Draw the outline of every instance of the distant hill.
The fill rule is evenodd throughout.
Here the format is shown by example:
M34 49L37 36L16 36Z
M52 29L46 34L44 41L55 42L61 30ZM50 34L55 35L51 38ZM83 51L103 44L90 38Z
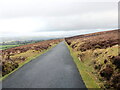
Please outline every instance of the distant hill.
M67 38L72 39L74 39L72 38L77 39L87 37L97 36L103 34L101 35L106 34L114 33L112 34L117 33L120 31L120 28L119 30L115 30L105 31L93 33L80 35L69 37Z

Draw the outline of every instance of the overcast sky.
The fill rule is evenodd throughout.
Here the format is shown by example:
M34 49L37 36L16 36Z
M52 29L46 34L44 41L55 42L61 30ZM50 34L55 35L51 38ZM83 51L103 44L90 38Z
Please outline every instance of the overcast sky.
M28 36L32 36L51 37L55 37L72 36L77 35L94 32L101 31L110 30L118 28L117 21L118 23L118 0L107 0L110 2L105 1L107 2L90 2L90 0L84 0L84 2L81 0L0 0L0 36L3 37L8 37L23 36L21 37ZM97 1L102 1L100 0L96 0ZM92 0L92 1L96 1L94 0Z

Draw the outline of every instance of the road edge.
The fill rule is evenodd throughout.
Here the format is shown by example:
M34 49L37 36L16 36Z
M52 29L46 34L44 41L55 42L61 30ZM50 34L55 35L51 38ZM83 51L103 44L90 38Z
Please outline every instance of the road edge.
M69 47L66 41L63 43L65 43L69 50L71 57L72 55L73 60L76 65L77 69L78 69L79 73L80 74L84 84L85 84L86 88L88 88L89 90L90 86L89 88L89 83L87 83L85 78L84 77L82 72L81 74L81 69L79 67L80 63L76 63L79 61L77 57L74 55L73 56L74 52L73 54L71 47L70 49L70 45ZM100 88L99 85L96 84L96 87L91 87L94 88Z
M13 73L20 69L21 68L26 64L35 59L43 54L44 54L53 48L57 46L60 42L56 44L55 44L47 49L48 50L44 50L39 54L27 60L23 63L17 68L8 74L3 77L0 78L0 81L2 81L12 74Z

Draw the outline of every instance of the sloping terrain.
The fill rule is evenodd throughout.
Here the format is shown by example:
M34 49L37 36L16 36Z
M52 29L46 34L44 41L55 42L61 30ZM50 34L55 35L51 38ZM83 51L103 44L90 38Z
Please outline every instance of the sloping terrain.
M4 87L12 87L16 86L15 82L17 82L23 79L21 79L19 79L19 75L24 74L24 70L26 70L26 73L28 77L28 81L32 83L33 80L37 80L35 81L41 83L41 86L36 83L32 84L33 86L30 87L36 87L33 85L37 85L39 87L50 85L46 87L60 87L58 86L62 85L65 87L69 87L73 85L72 82L73 78L75 78L75 82L73 87L81 87L80 83L81 81L82 87L93 88L102 88L111 89L109 88L119 89L120 87L120 67L119 40L120 42L119 34L120 34L119 30L113 30L111 31L107 31L94 33L76 36L74 37L65 38L66 43L76 64L82 78L81 80L77 80L77 79L79 75L77 74L76 73L77 77L73 77L75 73L74 72L75 69L72 70L73 64L69 63L71 59L70 55L69 55L67 50L64 44L63 43L59 45L56 50L54 48L54 53L51 53L47 54L47 58L44 54L41 58L42 61L37 60L37 62L43 62L41 63L37 63L35 68L33 68L36 73L41 73L40 71L41 71L45 73L50 73L44 78L46 79L45 83L48 83L43 85L44 81L44 79L40 78L43 82L40 81L35 79L34 78L39 78L39 75L34 76L34 77L32 81L31 78L33 73L31 71L28 67L29 67L34 66L31 61L31 65L27 65L23 66L28 68L24 69L18 70L18 74L14 78L14 73L11 77L13 78L8 79L8 82L7 79L4 85L6 86ZM35 58L41 54L55 45L62 41L62 39L55 39L57 40L52 40L42 41L37 43L25 45L0 51L1 52L0 59L1 63L0 64L2 66L2 70L1 72L3 77L10 74L13 71L20 67L24 64ZM50 79L50 82L55 79L55 81L51 86L47 81L47 77L49 76L53 78L53 79ZM56 72L60 74L62 74L64 70L66 70L63 75L53 76L58 74ZM36 70L38 67L42 67L43 68L38 71ZM60 81L60 85L56 84L54 84L54 83L59 81ZM13 82L16 77L16 79L10 86L9 84L12 80ZM68 81L63 85L62 83L64 80ZM21 84L19 83L20 87L22 84L24 88L25 83ZM50 67L51 69L49 70L45 67ZM27 76L26 78L24 76L22 78L27 80ZM57 80L60 76L62 79ZM31 86L28 82L28 85L26 82L26 85ZM42 75L41 77L48 74L46 74ZM54 64L55 62L58 63L59 64ZM42 66L42 63L46 64ZM32 73L30 76L28 73ZM72 83L68 83L69 80ZM66 78L64 79L65 74ZM84 84L82 81L83 78ZM50 62L53 60L54 62ZM61 65L60 63L59 61L61 61ZM46 59L46 61L43 60ZM46 71L43 70L45 69Z
M0 56L0 63L1 61L0 65L2 68L2 72L1 70L2 76L4 76L10 73L14 70L20 66L21 66L37 56L41 54L45 51L52 47L56 44L57 44L63 40L61 39L57 39L55 40L49 40L43 41L36 43L25 45L24 45L17 47L4 50L1 50L0 53L1 51Z
M76 63L78 67L79 70L80 68L80 72L85 83L88 88L94 88L94 85L90 84L91 83L95 83L90 81L93 80L97 83L97 85L102 88L116 88L116 89L120 88L120 54L118 54L119 50L118 51L119 45L119 30L113 30L111 31L107 31L95 33L82 35L68 38L65 39L70 48L71 50L72 48L72 53L75 55L72 57L77 57L76 59ZM86 74L86 78L85 76ZM91 78L93 79L90 79Z
M60 43L51 49L47 52L36 58L15 72L5 79L4 79L2 83L3 89L4 90L4 88L38 88L52 88L50 89L57 88L86 88L74 62L73 61L73 60L66 45L65 46L64 42L62 42ZM88 89L83 89L86 90Z

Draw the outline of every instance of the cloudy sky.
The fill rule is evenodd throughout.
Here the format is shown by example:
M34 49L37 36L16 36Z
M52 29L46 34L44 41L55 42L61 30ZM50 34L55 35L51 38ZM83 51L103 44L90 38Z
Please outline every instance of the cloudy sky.
M105 2L100 0L74 0L0 0L0 37L23 37L27 36L32 37L32 36L49 37L62 37L71 36L89 33L101 31L116 29L118 28L117 21L118 23L118 0L109 0Z

